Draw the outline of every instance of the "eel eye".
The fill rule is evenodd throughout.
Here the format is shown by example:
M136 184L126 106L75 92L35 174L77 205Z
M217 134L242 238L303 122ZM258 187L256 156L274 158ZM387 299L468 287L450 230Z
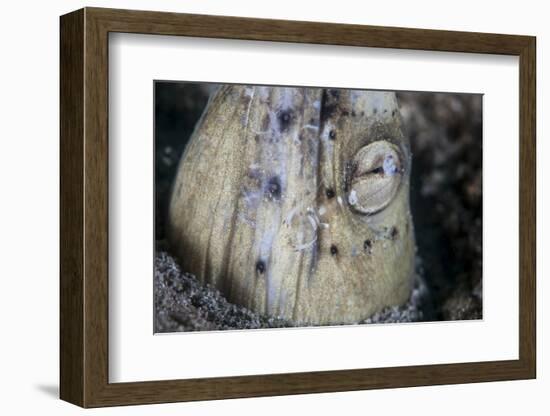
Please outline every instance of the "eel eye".
M355 211L367 215L376 213L386 208L395 196L403 177L403 165L400 151L396 146L385 140L381 140L369 144L361 148L356 154L352 161L353 170L350 183L350 190L348 194L348 202Z

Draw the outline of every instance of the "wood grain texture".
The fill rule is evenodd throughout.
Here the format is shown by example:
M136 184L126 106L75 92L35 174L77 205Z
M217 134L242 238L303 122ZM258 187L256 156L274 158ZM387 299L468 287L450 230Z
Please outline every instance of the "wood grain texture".
M520 101L519 105L520 121L520 142L519 146L520 158L520 182L519 188L520 201L519 212L520 222L519 226L520 238L519 293L520 317L519 322L520 358L531 378L536 378L536 42L535 38L531 38L531 42L523 49L520 55Z
M121 10L86 8L61 17L61 259L60 315L61 327L61 398L84 407L90 407L340 391L534 378L536 374L535 293L535 200L535 52L535 37L303 22ZM520 57L520 266L519 274L520 297L519 360L285 374L126 383L109 383L108 378L108 32L118 32L307 43L515 55Z
M83 137L84 121L83 106L84 80L83 76L84 62L84 14L82 10L61 19L60 26L61 33L60 40L60 177L60 398L83 406L83 379L85 372L83 359L84 339L84 326L83 305L84 301L83 278L83 256L84 252L83 207Z

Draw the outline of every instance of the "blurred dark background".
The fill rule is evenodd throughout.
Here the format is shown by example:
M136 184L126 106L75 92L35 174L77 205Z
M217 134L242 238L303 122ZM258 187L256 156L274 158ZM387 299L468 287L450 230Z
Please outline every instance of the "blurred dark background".
M481 319L482 313L482 95L476 94L426 93L422 92L397 92L406 132L410 137L413 159L411 178L411 203L418 249L417 266L426 284L429 295L422 305L422 320L448 320ZM171 184L182 152L212 92L217 88L217 84L201 84L178 82L155 82L155 188L156 206L155 233L158 243L164 240L164 224Z

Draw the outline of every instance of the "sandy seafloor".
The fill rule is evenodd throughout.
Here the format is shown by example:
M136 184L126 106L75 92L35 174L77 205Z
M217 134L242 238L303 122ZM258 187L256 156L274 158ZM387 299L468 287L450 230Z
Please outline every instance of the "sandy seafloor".
M389 307L357 324L482 319L482 136L481 95L398 92L400 109L411 144L413 163L411 178L411 207L414 221L417 246L416 267L413 290L407 304ZM257 328L275 328L302 325L275 317L258 314L244 307L228 302L219 291L208 285L203 285L193 276L180 269L164 238L164 222L170 187L180 156L213 87L208 85L177 83L156 84L155 107L155 181L156 213L155 224L156 246L154 276L155 332L165 332Z

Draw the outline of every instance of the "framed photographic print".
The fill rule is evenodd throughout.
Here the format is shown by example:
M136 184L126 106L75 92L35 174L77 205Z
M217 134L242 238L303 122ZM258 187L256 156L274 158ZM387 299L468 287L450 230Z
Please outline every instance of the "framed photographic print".
M91 407L535 378L536 372L535 293L535 37L89 8L61 16L61 398L84 407Z

